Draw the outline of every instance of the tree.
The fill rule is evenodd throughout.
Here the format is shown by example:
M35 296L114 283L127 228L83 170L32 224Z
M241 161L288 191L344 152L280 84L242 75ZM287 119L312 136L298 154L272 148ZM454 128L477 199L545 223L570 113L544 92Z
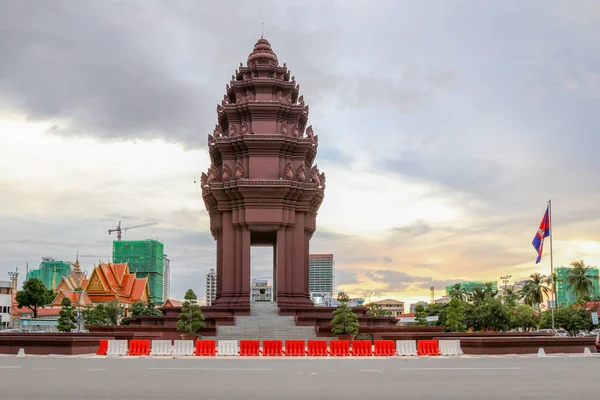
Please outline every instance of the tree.
M367 315L372 316L392 316L392 311L383 309L381 305L373 303L370 303L365 306L368 308Z
M162 314L162 310L150 299L147 304L144 313L144 315L153 316L161 316Z
M189 288L184 297L185 300L182 305L182 311L179 315L179 319L177 323L177 330L190 335L196 335L199 330L206 327L205 322L205 318L200 307L196 301L197 297L193 290Z
M432 325L440 326L444 326L446 322L449 303L432 303L434 304L429 304L426 310L427 316L437 316L439 320L432 322ZM459 302L464 303L460 299L456 298Z
M555 325L559 328L567 330L572 337L580 331L588 331L594 328L593 326L590 312L586 310L582 307L577 305L572 305L574 306L562 307L555 310ZM552 328L551 315L551 311L549 310L543 313L540 324L540 328Z
M459 283L452 285L452 287L449 293L448 292L449 297L453 298L457 298L458 300L465 301L467 298L467 293L465 289L460 287L460 283Z
M54 297L54 293L46 288L42 280L35 278L30 278L23 284L23 289L17 292L16 299L19 307L26 307L33 311L33 318L37 318L38 308L43 308L52 302Z
M134 303L133 303L130 309L130 315L133 317L141 315L144 315L144 313L146 309L146 304L142 301L140 300Z
M84 321L84 325L109 325L108 317L105 308L104 304L99 304L94 307L87 307L82 310L82 317Z
M427 326L428 324L427 318L427 314L423 305L420 304L415 307L415 324L418 326Z
M330 322L334 325L332 331L334 334L339 336L346 335L356 336L359 332L358 316L354 313L352 309L348 304L349 300L349 296L343 292L338 292L337 299L340 304L332 313L333 318Z
M514 292L514 290L510 288L507 288L507 289L503 295L503 301L506 306L510 308L514 308L517 306L518 300L518 294Z
M445 321L446 331L451 332L464 332L466 329L463 323L465 307L464 303L457 298L453 298L448 305L447 310L447 316Z
M354 336L358 335L359 329L358 317L353 311L351 307L346 303L342 303L332 312L333 318L330 322L334 325L332 331L336 336L349 335Z
M123 313L123 308L115 300L105 304L105 309L107 320L109 325L118 325L120 321L121 317Z
M487 297L493 298L494 296L495 298L498 293L498 291L493 288L493 284L490 282L486 282L483 290L484 296Z
M510 317L510 325L511 329L522 329L526 331L533 329L539 325L540 318L532 306L525 304L519 304L516 308L512 310Z
M524 302L526 304L533 306L537 305L539 310L541 305L544 300L544 296L548 295L550 289L545 285L546 281L546 276L542 274L536 273L530 274L530 279L526 281L523 287L519 292L519 296Z
M573 268L569 270L566 278L566 282L569 290L572 290L574 294L580 298L593 295L594 287L591 277L587 275L588 271L591 267L585 265L583 260L571 262Z
M156 307L155 303L151 300L148 301L148 303L144 303L141 299L132 305L130 309L130 313L132 317L139 316L158 316L162 315L162 311Z
M508 329L510 318L508 307L505 306L501 299L489 297L468 305L465 310L465 319L468 327L476 331L490 329L496 331L502 331Z
M57 327L58 331L63 332L69 332L77 327L76 323L77 321L73 306L71 301L68 297L64 297L61 302L62 308L59 315L58 323Z

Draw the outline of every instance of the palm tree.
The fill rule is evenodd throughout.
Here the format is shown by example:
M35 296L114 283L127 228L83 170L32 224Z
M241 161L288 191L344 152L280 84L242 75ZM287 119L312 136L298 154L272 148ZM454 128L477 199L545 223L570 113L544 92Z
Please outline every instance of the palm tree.
M471 302L483 301L486 297L486 292L480 287L474 287L472 291L468 294L468 297Z
M511 306L514 307L517 305L518 295L512 288L507 288L503 295L503 299L505 303L506 304Z
M483 291L486 297L493 298L498 294L498 292L496 289L495 291L491 282L487 282Z
M591 296L594 289L593 282L590 276L587 275L590 266L585 266L584 261L580 260L581 261L575 261L570 264L573 267L568 272L566 280L569 290L572 290L574 294L581 298L588 296Z
M452 288L449 294L450 298L456 298L461 301L462 301L466 300L467 294L465 289L460 287L460 283L459 283L452 285Z
M556 297L555 299L556 289L556 285L557 279L558 281L557 275L554 271L546 278L545 282L548 286L550 288L553 305L552 307L555 307Z
M543 284L546 282L546 276L542 274L536 273L530 274L530 279L526 281L524 285L519 294L519 297L523 299L526 304L533 306L537 304L539 311L540 306L544 299L544 296L548 296L549 288Z

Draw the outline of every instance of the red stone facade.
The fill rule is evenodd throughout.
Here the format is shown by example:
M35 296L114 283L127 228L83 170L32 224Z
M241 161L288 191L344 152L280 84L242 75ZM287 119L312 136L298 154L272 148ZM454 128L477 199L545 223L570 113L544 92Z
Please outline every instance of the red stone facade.
M325 177L313 163L317 154L318 138L308 124L309 108L299 94L299 86L284 63L281 67L268 41L262 38L257 41L245 67L241 63L226 88L224 99L217 107L218 122L213 133L208 135L208 142L211 166L201 177L203 199L210 216L211 232L217 243L217 295L213 304L219 308L245 309L250 305L250 246L255 245L274 246L273 276L275 299L279 305L300 306L312 305L309 296L309 242L316 228L316 216L324 195Z

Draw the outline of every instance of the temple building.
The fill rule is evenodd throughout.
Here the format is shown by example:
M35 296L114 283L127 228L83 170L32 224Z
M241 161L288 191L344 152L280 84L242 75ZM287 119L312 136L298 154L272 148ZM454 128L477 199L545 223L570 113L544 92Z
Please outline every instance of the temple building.
M74 306L91 306L92 303L87 293L82 289L86 288L88 281L84 272L81 270L78 258L77 257L70 274L63 276L56 290L57 294L51 305L54 306L60 307L63 298L68 297Z
M85 275L80 269L78 260L76 261L72 273L63 278L57 288L58 293L51 306L59 306L64 297L69 297L74 305L87 306L114 301L128 308L128 305L140 300L147 302L149 298L148 278L136 278L135 274L130 272L127 263L101 263L93 269L89 279L86 279Z

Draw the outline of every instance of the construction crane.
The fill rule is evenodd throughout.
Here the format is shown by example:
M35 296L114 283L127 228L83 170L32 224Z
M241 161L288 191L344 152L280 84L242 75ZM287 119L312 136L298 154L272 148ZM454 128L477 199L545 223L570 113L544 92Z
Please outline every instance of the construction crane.
M154 225L157 225L157 223L150 223L121 228L121 222L120 220L118 226L114 229L109 229L107 233L112 234L113 232L117 232L117 240L121 242L122 236L122 232L126 231L130 229L138 228L143 227Z

